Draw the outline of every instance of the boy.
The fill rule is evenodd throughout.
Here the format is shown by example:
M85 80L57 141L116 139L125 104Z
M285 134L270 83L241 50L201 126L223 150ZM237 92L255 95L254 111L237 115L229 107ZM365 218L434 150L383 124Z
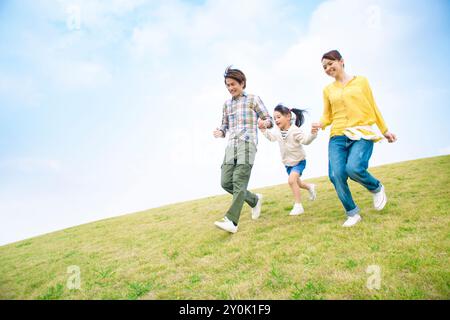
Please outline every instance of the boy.
M223 220L214 222L216 226L231 233L236 233L238 228L238 223L244 202L248 203L252 208L252 219L258 219L260 215L262 200L262 194L254 194L247 190L247 188L256 153L257 139L258 117L265 121L266 128L271 128L273 125L272 119L260 98L255 95L247 94L244 90L246 87L246 78L243 72L230 66L226 70L224 76L224 82L232 98L226 101L223 107L223 115L221 127L216 129L213 133L216 138L225 137L228 130L229 134L229 140L225 151L225 155L221 170L221 184L225 191L233 195L232 203Z

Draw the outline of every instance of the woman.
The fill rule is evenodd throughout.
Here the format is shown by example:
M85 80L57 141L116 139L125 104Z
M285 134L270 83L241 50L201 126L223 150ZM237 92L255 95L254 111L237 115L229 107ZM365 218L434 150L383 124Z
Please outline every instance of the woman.
M363 186L373 194L373 202L375 210L382 210L387 202L384 186L367 171L369 160L372 154L374 142L380 141L382 137L377 135L371 125L376 124L385 138L391 143L396 141L396 136L389 131L374 100L370 86L366 78L361 76L351 76L346 73L344 67L344 61L337 49L323 54L322 63L325 73L336 80L323 90L324 104L324 111L320 122L312 124L314 129L325 129L328 125L332 125L328 151L329 161L329 177L345 210L348 217L343 226L350 227L361 221L360 210L353 200L347 181L349 177Z

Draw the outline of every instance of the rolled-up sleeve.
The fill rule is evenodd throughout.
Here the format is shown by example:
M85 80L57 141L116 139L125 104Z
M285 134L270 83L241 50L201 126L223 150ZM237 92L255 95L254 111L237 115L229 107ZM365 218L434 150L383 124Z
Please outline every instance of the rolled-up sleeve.
M229 123L227 111L227 106L225 103L223 107L222 123L219 129L223 132L223 133L225 137L227 130L228 132L229 127Z
M258 95L255 99L255 112L259 115L257 116L263 120L269 120L269 125L266 127L268 128L272 128L273 126L273 120L266 108L264 104L259 96Z

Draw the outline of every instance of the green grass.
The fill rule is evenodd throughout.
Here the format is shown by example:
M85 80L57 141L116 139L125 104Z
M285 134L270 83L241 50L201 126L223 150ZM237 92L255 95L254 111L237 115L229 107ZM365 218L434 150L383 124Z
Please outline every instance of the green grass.
M232 198L226 195L177 204L79 226L0 247L0 299L450 299L450 293L450 155L376 167L369 170L383 182L390 200L382 212L372 210L371 195L359 185L350 183L356 201L362 209L363 221L353 228L346 229L341 227L345 217L332 185L326 177L311 179L317 184L318 196L316 202L304 201L305 214L297 217L288 216L292 203L292 196L287 184L255 190L264 194L265 198L261 218L256 221L250 220L250 207L244 206L237 234L231 235L214 227L213 222L222 217ZM365 272L370 264L381 267L381 286L379 290L369 290L366 285L370 274ZM72 291L68 287L68 266L78 266L81 271L81 289Z

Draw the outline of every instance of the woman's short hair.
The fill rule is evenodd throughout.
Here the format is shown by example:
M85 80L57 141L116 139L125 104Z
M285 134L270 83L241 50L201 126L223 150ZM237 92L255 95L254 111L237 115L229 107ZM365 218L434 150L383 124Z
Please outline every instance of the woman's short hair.
M326 59L336 61L336 60L339 61L342 59L342 56L338 50L331 50L323 55L321 60Z

